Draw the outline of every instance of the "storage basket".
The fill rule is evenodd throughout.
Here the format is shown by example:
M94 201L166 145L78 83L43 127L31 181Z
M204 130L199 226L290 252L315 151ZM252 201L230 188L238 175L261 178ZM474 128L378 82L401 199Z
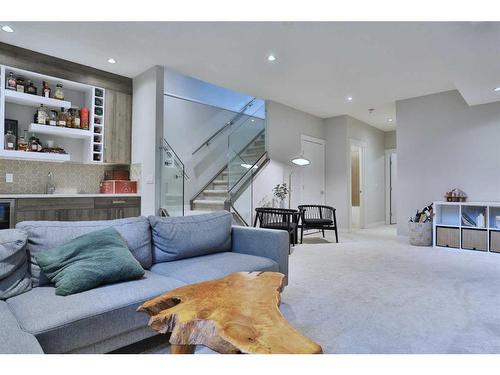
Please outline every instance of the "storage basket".
M432 246L432 222L421 223L409 222L409 241L411 245L416 246Z

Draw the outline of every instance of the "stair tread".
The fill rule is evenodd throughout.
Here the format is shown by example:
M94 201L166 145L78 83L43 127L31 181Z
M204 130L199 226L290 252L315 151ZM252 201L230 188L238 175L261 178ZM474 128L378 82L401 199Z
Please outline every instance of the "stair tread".
M224 190L220 189L222 190L210 189L206 189L208 190L204 190L203 193L212 194L227 194L227 190Z
M192 202L195 204L199 204L204 205L208 204L215 205L223 205L225 201L221 200L205 199L197 199Z

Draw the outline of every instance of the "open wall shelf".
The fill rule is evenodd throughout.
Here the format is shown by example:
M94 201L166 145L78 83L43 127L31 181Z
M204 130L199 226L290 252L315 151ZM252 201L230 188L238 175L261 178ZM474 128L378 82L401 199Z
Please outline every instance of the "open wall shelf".
M71 102L52 98L48 98L41 96L18 92L17 91L5 90L5 102L8 103L16 104L38 108L42 104L46 107L58 109L63 108L68 109L72 107Z
M433 223L433 241L434 247L440 247L483 251L500 252L500 202L434 202L434 207L435 215Z
M102 163L104 159L104 149L103 145L105 129L105 90L101 88L17 68L0 65L0 158L15 159L22 159L63 162L68 161L80 163ZM42 105L49 110L73 109L78 110L84 107L89 108L89 128L87 129L54 126L34 123L34 113ZM17 120L17 142L21 136L33 135L40 139L41 143L46 147L52 142L56 148L63 148L67 154L54 152L30 152L15 150L6 150L4 145L5 133L5 119ZM38 90L37 95L6 89L6 79L11 71L15 77L22 76L26 82L30 80ZM48 81L52 91L57 83L62 83L65 101L41 96L42 81Z

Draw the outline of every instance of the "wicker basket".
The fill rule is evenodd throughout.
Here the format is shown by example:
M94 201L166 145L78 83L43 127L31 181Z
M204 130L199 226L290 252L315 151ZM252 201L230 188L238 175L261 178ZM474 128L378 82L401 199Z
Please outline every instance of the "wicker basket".
M416 246L432 246L432 222L421 223L409 222L409 241L411 245Z

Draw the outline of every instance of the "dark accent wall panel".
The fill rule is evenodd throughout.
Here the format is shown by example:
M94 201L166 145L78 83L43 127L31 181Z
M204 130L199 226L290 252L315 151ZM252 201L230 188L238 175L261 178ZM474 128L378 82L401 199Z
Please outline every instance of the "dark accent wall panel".
M127 77L122 76L107 72L87 66L37 52L12 45L0 42L0 64L19 68L73 81L104 88L128 94L132 94L132 79Z

